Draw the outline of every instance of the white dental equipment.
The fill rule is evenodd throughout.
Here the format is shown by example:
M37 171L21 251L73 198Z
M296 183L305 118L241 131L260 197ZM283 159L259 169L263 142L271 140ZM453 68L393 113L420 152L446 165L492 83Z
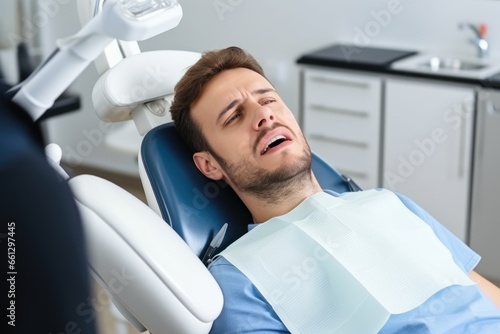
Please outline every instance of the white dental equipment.
M107 0L100 11L75 35L60 41L58 50L31 76L22 84L14 89L20 88L15 94L13 101L25 109L35 121L48 109L52 106L54 102L88 65L102 53L106 46L116 39L127 41L138 41L150 38L177 26L182 16L182 9L176 0Z
M171 120L168 110L173 96L174 87L187 68L199 59L200 54L195 52L171 50L160 50L141 53L125 58L101 76L96 83L92 92L92 98L95 111L102 120L109 122L123 121L133 119L140 134L143 135L148 131L158 125Z
M180 334L208 333L214 320L220 312L223 300L221 291L214 279L202 263L187 245L160 216L132 195L110 182L91 175L82 175L71 179L69 183L81 212L87 245L89 265L94 276L110 295L115 305L131 324L141 332L147 330L151 333Z

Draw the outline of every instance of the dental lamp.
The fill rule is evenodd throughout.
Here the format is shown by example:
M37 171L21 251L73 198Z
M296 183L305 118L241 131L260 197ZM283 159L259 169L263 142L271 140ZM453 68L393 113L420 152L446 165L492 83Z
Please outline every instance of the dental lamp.
M143 41L173 28L178 25L182 17L182 9L177 0L106 0L102 8L77 34L62 40L58 41L58 49L23 82L15 87L11 91L14 95L12 100L27 111L34 121L38 120L43 114L88 65L98 57L109 44L115 40L132 41Z

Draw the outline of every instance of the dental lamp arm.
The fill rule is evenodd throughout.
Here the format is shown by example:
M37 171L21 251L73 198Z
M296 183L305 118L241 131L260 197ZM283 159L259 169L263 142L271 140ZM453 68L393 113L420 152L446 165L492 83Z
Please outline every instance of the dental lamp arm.
M53 58L40 69L35 76L28 80L14 96L13 101L27 111L34 121L38 120L43 114L48 109L52 106L54 102L64 91L102 51L103 48L110 43L113 39L109 37L96 35L87 37L72 43L77 45L71 45L58 51ZM85 50L84 46L90 46L90 49Z

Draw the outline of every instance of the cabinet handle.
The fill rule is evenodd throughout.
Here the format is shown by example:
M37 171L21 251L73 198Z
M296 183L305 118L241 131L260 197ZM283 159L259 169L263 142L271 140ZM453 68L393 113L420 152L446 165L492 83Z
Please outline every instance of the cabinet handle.
M340 85L345 86L349 86L362 89L366 89L369 88L369 84L362 82L356 82L345 80L329 78L316 76L311 76L310 79L311 81L326 84Z
M364 111L353 110L345 109L338 108L321 105L316 104L312 104L311 106L310 104L310 109L323 112L327 112L344 115L359 117L364 118L368 117L368 112Z
M463 111L463 117L460 123L459 136L459 141L458 164L458 177L461 178L464 176L465 166L467 162L465 158L466 139L467 121L470 115L470 111L468 107L466 102L461 102L461 108Z
M364 142L355 141L331 137L323 135L317 134L311 134L308 136L312 139L316 140L332 142L338 144L356 147L361 148L367 148L368 144Z

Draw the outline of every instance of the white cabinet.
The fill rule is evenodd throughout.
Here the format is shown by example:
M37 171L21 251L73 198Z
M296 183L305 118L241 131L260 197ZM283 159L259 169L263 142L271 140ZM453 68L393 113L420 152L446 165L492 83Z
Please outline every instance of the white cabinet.
M380 130L380 120L382 85L382 79L366 75L348 74L334 71L313 69L304 69L303 76L302 123L303 130L312 150L322 157L340 172L352 178L364 189L375 187L379 185Z
M466 241L469 209L469 197L471 177L473 121L475 94L474 88L434 82L429 80L395 79L386 79L385 94L385 115L383 155L383 186L408 196L424 208L462 240Z
M500 234L500 219L498 219L500 179L498 174L500 170L500 91L493 91L489 89L483 89L478 92L478 96L475 139L475 145L471 210L470 237L470 246L483 257L476 270L486 277L500 283L500 245L498 241Z

